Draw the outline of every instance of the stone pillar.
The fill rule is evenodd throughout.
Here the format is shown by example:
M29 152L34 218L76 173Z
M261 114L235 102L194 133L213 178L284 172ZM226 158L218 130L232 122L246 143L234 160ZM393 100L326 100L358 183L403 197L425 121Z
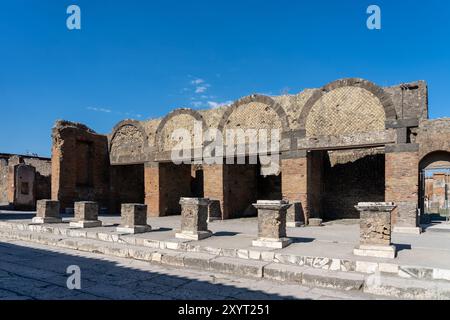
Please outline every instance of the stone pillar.
M391 214L395 207L394 203L360 203L355 207L360 213L360 245L354 249L354 255L367 256L382 258L395 258L396 254L396 249L391 242Z
M226 184L227 180L225 177L226 169L226 165L217 164L207 165L208 164L203 165L204 183L204 198L214 199L218 201L220 206L219 205L221 219L228 219L230 215L229 212L229 207L227 201Z
M117 232L122 233L127 233L132 234L143 233L151 231L151 226L147 225L147 205L141 204L121 204L121 225L117 228Z
M286 235L286 212L289 206L290 206L287 201L272 201L262 200L253 205L258 211L258 239L253 241L253 246L258 247L279 248L283 248L289 245L292 241Z
M295 203L297 202L301 204L301 210L304 215L304 219L307 224L309 216L308 189L308 160L306 152L304 152L301 157L291 158L284 156L281 161L282 181L282 191L283 199L287 200L291 203Z
M181 231L176 234L176 238L182 239L193 240L199 240L207 238L211 236L212 232L208 230L208 226L207 222L208 216L208 207L210 200L206 198L180 198L180 204L182 208L182 212Z
M95 202L83 201L81 202L76 202L74 212L75 217L74 221L70 221L70 227L83 228L102 227L102 222L98 219L99 205Z
M60 214L60 205L59 201L49 200L37 200L37 212L36 217L32 219L32 222L40 224L47 223L61 223L62 221Z
M389 202L394 202L397 206L393 214L392 221L395 232L403 233L420 234L421 230L418 224L418 212L419 168L418 145L414 144L395 144L386 146L385 164L386 185L385 200Z
M302 206L300 202L295 202L287 209L286 222L286 226L295 228L296 227L300 227L305 225L304 218L304 216Z

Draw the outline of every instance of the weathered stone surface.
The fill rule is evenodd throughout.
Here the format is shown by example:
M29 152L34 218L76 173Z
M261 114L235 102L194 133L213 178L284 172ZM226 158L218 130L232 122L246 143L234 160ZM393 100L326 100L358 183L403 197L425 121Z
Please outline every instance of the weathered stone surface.
M99 208L98 203L94 202L85 201L81 202L76 202L74 211L75 213L75 219L70 224L71 226L76 227L86 228L91 227L98 227L102 225L102 222L98 220L98 216Z
M176 237L182 239L196 240L200 240L211 236L211 232L208 230L208 226L207 222L208 218L208 206L210 202L209 199L203 198L180 198L180 204L182 208L182 212L181 231L176 234Z
M302 205L300 202L293 202L291 206L287 209L286 222L286 226L289 227L298 227L303 226L305 225L304 216Z
M117 229L118 232L125 233L143 233L151 230L151 227L147 223L147 206L143 204L122 204L121 209L121 225Z
M359 203L356 207L361 214L360 221L360 246L354 249L354 254L364 256L371 256L387 258L395 258L395 247L391 246L391 214L396 206L392 203Z
M288 202L284 201L270 201L262 200L253 205L258 211L258 239L253 242L253 246L276 248L284 248L292 242L286 237L286 210L290 206Z
M49 200L37 200L37 211L36 216L37 217L33 218L33 223L57 223L61 222L60 213L60 205L59 201Z

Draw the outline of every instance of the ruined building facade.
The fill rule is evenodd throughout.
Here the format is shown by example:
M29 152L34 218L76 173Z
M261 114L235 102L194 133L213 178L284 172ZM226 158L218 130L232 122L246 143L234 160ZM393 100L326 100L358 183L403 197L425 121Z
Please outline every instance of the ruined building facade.
M12 208L18 210L33 210L36 204L36 200L49 198L51 194L51 159L34 156L24 155L0 154L0 207Z
M418 225L418 209L422 204L420 172L445 157L450 150L450 120L428 120L428 93L426 83L421 81L384 88L363 79L344 79L330 83L319 89L308 89L296 95L273 97L258 95L247 96L228 106L208 110L176 109L163 118L144 121L125 120L116 125L109 135L101 135L83 125L64 121L58 121L53 130L52 171L52 198L60 200L63 208L72 207L75 200L96 200L111 212L118 212L120 203L147 203L149 216L180 214L179 197L205 197L219 201L221 218L226 219L255 214L251 205L258 200L272 200L283 199L300 203L304 217L320 217L326 220L341 218L358 218L358 211L353 207L360 201L391 201L396 203L397 208L392 221L396 227L414 228ZM281 129L280 150L281 167L279 171L266 173L260 164L205 164L200 163L176 165L171 160L171 151L176 142L170 137L175 129L184 128L193 133L194 120L199 121L204 129L215 128L222 132L231 128Z

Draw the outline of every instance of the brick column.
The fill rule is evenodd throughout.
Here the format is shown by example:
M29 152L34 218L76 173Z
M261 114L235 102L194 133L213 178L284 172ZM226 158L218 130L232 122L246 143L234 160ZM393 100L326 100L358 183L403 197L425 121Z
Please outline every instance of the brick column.
M282 182L282 191L283 199L285 199L292 203L300 202L300 205L296 208L301 211L305 218L307 224L310 215L308 201L308 159L305 152L303 156L295 158L284 158L281 160Z
M395 144L397 145L386 146L386 153L385 157L386 169L385 175L386 179L385 201L390 202L394 202L397 207L393 212L392 221L394 228L394 232L420 234L421 231L418 225L418 217L417 213L418 203L419 163L418 150L418 146L414 144Z
M218 164L209 165L205 164L203 167L204 181L204 197L212 200L213 201L220 201L220 207L215 209L220 209L220 213L215 213L223 219L229 219L229 213L226 194L225 192L226 188L225 183L226 183L225 174L225 166Z
M160 179L159 174L159 163L145 163L144 175L145 195L145 203L147 206L147 215L151 217L155 217L160 216L160 187L159 183Z

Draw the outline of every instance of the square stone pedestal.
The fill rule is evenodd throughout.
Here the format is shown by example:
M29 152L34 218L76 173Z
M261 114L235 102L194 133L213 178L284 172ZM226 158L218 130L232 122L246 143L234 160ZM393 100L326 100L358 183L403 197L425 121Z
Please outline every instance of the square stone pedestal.
M82 202L76 202L75 205L74 212L75 216L75 220L70 222L70 227L81 228L85 228L102 227L102 222L98 218L98 214L99 208L98 203L94 202L84 201Z
M286 226L294 228L299 227L305 226L303 208L302 209L302 204L299 202L295 202L287 209L286 220Z
M206 198L180 198L180 204L182 209L181 224L181 230L176 233L175 237L179 239L194 240L201 240L209 237L213 234L208 229L208 207L210 200Z
M283 248L292 243L291 239L287 238L286 233L286 220L287 210L291 205L286 201L271 201L261 200L252 205L258 210L258 238L252 242L252 245L256 247L277 248Z
M37 210L36 217L32 218L32 223L40 224L49 223L61 223L62 221L60 214L60 205L59 201L49 200L38 200L36 208Z
M151 226L147 225L147 205L141 204L122 204L121 209L121 225L115 230L120 233L135 234L148 232L152 230Z
M396 257L396 249L391 242L391 215L396 206L392 203L379 202L381 203L360 203L355 207L360 213L360 245L354 249L354 255L383 258L390 258L392 259Z

